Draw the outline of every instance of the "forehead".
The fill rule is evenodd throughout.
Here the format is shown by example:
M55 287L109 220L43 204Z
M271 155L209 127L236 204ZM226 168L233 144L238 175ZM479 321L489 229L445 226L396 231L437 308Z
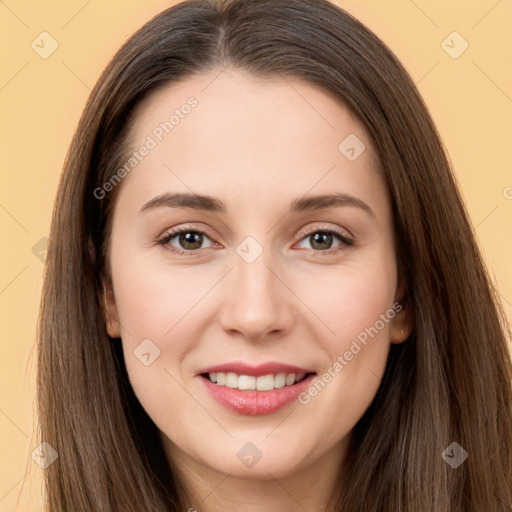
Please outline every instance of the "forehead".
M123 182L123 186L142 200L158 193L173 191L193 192L228 198L229 194L233 197L284 198L289 195L291 200L309 192L322 193L334 190L369 197L385 206L386 197L375 152L363 126L337 98L315 85L301 80L278 76L262 78L229 68L191 77L161 87L138 105L131 129L129 154L150 142L152 147Z

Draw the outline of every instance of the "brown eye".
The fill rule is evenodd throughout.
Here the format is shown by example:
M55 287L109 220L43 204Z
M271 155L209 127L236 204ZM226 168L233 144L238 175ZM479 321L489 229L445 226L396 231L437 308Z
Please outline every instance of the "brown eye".
M193 250L201 248L203 240L203 234L198 232L186 231L187 232L182 232L178 234L178 241L181 247L187 250Z
M310 248L316 252L321 252L334 251L345 246L353 245L353 241L343 234L335 230L316 230L308 234L301 240L306 240L310 243ZM337 241L340 242L337 246L333 247L333 243Z
M174 252L182 254L188 252L198 252L199 249L206 248L202 246L205 240L206 239L211 241L207 234L200 230L184 229L180 229L166 234L157 242L166 248ZM212 242L208 247L214 246ZM174 244L170 242L174 240Z
M331 233L323 232L318 232L309 236L310 243L313 249L326 250L330 249L334 241L334 237Z

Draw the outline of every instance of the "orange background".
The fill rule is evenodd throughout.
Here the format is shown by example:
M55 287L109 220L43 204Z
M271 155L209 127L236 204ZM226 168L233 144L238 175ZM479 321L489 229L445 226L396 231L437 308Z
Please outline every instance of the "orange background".
M90 90L108 61L126 38L153 16L175 2L159 0L70 0L66 1L4 0L0 2L0 49L2 60L0 80L0 165L2 186L0 190L0 220L2 247L0 266L1 342L0 403L0 511L23 510L41 510L41 469L30 457L34 447L35 331L42 280L45 239L48 235L53 202L66 151ZM512 2L508 0L348 0L336 2L366 24L390 46L412 75L432 114L450 155L486 260L499 288L508 316L512 311L512 276L510 270L512 247L512 180L511 165L512 45L511 36ZM48 32L58 45L57 50L44 60L37 51L50 50L52 41L41 32ZM469 46L458 58L450 57L463 48L465 40ZM462 36L449 36L454 30Z

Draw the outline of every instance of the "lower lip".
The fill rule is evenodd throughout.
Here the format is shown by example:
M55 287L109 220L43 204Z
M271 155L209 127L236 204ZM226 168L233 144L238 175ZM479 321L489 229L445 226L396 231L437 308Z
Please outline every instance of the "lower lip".
M256 416L270 414L279 410L287 405L291 402L310 385L316 374L311 374L298 383L269 391L245 390L237 389L215 384L205 377L200 377L207 389L212 395L215 400L228 409L232 411L243 415Z

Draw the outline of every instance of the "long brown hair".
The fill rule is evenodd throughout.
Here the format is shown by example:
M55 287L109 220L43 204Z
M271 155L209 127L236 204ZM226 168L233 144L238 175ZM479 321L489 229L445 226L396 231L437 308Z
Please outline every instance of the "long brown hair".
M134 395L128 379L119 340L109 340L105 326L101 283L108 278L105 255L116 190L99 201L93 192L112 177L121 164L134 107L159 86L195 74L231 66L259 76L296 77L312 83L337 96L364 124L376 149L392 201L399 273L407 291L406 305L414 311L415 328L408 341L391 347L384 378L370 407L354 428L352 444L330 503L333 511L412 512L439 511L464 512L502 512L512 510L512 367L507 342L509 330L495 290L487 274L470 223L435 126L410 77L385 44L349 14L325 0L189 0L163 11L132 36L111 60L91 94L71 144L60 183L52 222L39 324L38 379L39 436L57 450L59 458L45 470L46 503L50 511L181 511L193 505L185 499L177 472L166 458L155 426ZM468 453L468 458L455 470L440 455L454 441Z

